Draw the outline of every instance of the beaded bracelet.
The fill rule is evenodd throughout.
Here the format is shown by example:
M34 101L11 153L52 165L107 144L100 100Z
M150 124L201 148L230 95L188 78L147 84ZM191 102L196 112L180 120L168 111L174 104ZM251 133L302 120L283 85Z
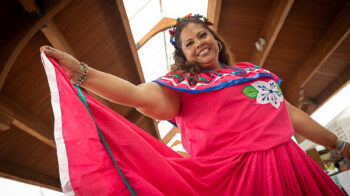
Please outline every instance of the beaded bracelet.
M88 73L88 65L82 62L80 62L80 67L78 73L75 74L71 80L73 84L75 84L79 86L86 78Z
M337 146L335 150L338 151L344 142L345 141L341 140L340 141Z
M344 144L341 150L340 151L340 156L345 148L346 144L346 143L345 141Z
M340 146L337 150L336 148L336 154L340 156L342 156L343 151L345 148L346 144L347 143L343 141L341 150L340 151L341 144Z

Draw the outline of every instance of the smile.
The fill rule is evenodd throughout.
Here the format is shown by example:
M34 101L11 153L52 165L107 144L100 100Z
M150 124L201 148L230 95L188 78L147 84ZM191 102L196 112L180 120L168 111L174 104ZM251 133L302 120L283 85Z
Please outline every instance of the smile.
M204 56L208 54L210 50L210 48L205 48L201 50L197 55L198 56Z

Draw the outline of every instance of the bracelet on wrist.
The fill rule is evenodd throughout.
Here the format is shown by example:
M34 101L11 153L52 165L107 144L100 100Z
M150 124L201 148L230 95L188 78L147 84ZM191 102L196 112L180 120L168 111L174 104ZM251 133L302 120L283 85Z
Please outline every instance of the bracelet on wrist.
M83 83L87 76L88 72L88 65L82 62L80 62L80 67L78 73L77 73L71 78L71 82L74 84L78 85L78 86Z
M333 146L333 147L336 146L335 149L336 154L340 156L342 156L342 154L347 144L348 143L342 140L338 139L337 139Z

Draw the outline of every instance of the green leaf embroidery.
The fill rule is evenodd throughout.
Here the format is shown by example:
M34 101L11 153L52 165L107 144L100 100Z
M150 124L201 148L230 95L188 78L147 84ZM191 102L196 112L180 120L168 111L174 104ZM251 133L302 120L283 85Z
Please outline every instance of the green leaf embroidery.
M254 99L256 98L258 94L258 90L257 90L252 86L245 86L242 90L243 94L244 94L250 98Z
M279 86L277 82L275 82L278 90L281 94L283 94L282 91Z

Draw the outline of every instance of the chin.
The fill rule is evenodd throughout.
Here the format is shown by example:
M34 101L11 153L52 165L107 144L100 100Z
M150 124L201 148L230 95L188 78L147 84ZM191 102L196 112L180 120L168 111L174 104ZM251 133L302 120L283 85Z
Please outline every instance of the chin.
M200 68L204 70L210 70L216 68L212 66L211 65L207 64L206 65L200 64Z
M208 67L206 68L211 67L215 65L215 61L211 60L212 61L201 61L197 63L199 63L201 67Z

